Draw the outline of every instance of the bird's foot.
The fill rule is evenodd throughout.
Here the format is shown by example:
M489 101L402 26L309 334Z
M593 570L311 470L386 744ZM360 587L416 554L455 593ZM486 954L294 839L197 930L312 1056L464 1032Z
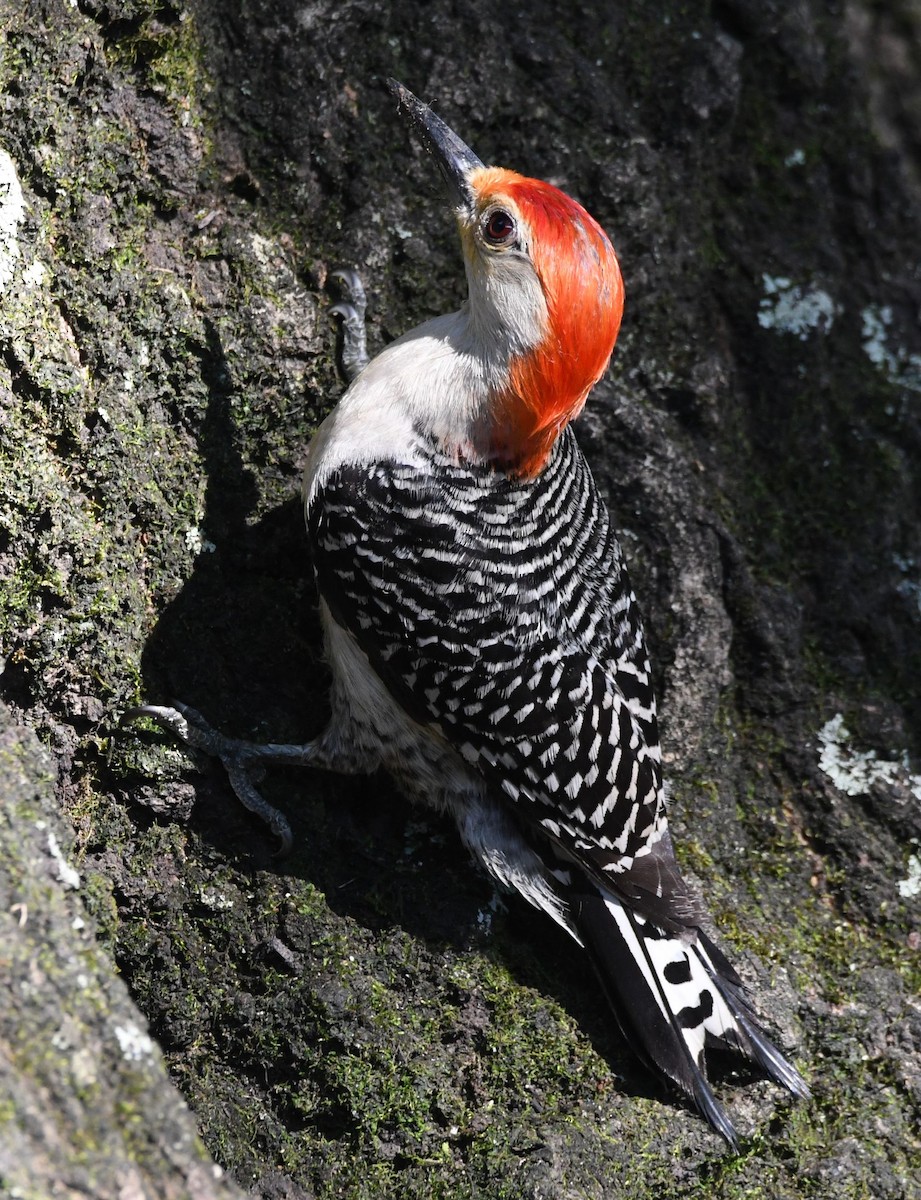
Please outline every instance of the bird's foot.
M286 855L292 847L293 837L287 818L263 798L254 785L252 775L262 763L286 763L296 765L312 763L316 756L316 743L301 745L260 744L227 737L212 728L196 710L174 701L173 706L142 705L124 712L119 723L125 725L141 718L149 718L186 745L220 759L226 769L229 780L238 798L245 807L263 820L279 840L278 856Z
M360 277L357 272L349 268L343 268L332 272L332 276L340 281L344 298L331 307L330 312L341 318L342 343L340 354L341 368L347 382L351 382L369 362L367 347L365 315L367 304L366 294Z

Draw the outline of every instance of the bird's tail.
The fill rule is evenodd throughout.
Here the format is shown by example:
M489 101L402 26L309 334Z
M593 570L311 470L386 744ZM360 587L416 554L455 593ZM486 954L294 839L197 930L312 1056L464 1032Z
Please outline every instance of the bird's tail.
M707 1082L704 1052L707 1047L730 1049L752 1061L769 1077L798 1097L810 1094L805 1081L762 1031L746 998L741 981L723 954L698 930L667 932L606 891L581 897L576 907L578 931L592 958L626 1037L638 1054L677 1085L694 1102L709 1122L734 1148L739 1148L735 1130Z

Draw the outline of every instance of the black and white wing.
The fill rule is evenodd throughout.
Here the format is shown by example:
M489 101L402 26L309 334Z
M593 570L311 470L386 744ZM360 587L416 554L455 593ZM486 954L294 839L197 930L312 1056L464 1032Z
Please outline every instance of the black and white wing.
M571 434L566 433L539 480L514 480L485 469L438 461L431 470L389 462L344 467L329 476L311 504L308 518L319 589L337 620L353 634L396 699L421 723L435 725L466 761L503 793L526 821L599 870L623 875L663 836L664 819L655 710L643 638L620 552L589 472Z

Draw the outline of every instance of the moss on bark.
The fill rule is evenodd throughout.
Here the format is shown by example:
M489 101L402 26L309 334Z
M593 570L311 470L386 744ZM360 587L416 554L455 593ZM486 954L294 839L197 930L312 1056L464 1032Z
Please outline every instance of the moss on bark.
M37 1168L114 1197L124 1179L97 1166L114 1147L158 1196L182 1178L167 1143L220 1195L171 1090L163 1089L159 1055L196 1115L206 1148L243 1188L264 1196L877 1198L919 1195L919 900L905 884L921 832L917 778L921 606L916 207L910 135L879 149L880 79L849 35L884 18L834 5L627 3L574 10L536 4L509 21L489 5L243 4L0 2L0 288L0 690L44 744L55 804L37 784L11 786L0 826L13 953L2 984L13 998L28 966L31 1013L11 1007L3 1044L18 1074L0 1075L0 1171L7 1171L52 1076L66 1117ZM189 701L228 733L303 740L323 724L326 681L296 490L306 442L339 393L325 284L337 264L359 264L373 293L372 334L380 342L461 299L459 256L431 167L408 143L378 78L392 73L429 98L485 158L552 179L577 194L611 231L628 279L628 314L613 368L580 423L580 436L624 536L659 672L674 825L682 861L709 900L719 935L813 1082L815 1101L795 1107L766 1085L727 1077L719 1088L750 1140L736 1158L631 1059L577 950L514 903L504 909L467 863L449 826L412 812L389 783L272 772L264 792L292 817L297 850L282 864L212 766L150 734L116 732L117 713L140 699ZM894 764L855 790L820 765L820 732L839 711L855 737L837 752ZM115 1036L109 1006L129 1004L107 963L112 954L160 1049L149 1049L137 1014L134 1061ZM81 929L47 835L80 873ZM21 927L17 888L56 922ZM898 34L915 54L919 33L908 12Z

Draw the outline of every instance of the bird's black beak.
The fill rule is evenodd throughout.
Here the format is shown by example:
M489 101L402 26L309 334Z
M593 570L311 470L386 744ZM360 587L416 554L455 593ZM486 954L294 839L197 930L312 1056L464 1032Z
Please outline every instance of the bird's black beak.
M389 79L386 84L398 101L400 113L415 132L425 149L433 155L455 198L465 205L470 205L474 199L469 179L472 172L483 167L483 163L463 141L453 132L447 124L403 85L395 80Z

